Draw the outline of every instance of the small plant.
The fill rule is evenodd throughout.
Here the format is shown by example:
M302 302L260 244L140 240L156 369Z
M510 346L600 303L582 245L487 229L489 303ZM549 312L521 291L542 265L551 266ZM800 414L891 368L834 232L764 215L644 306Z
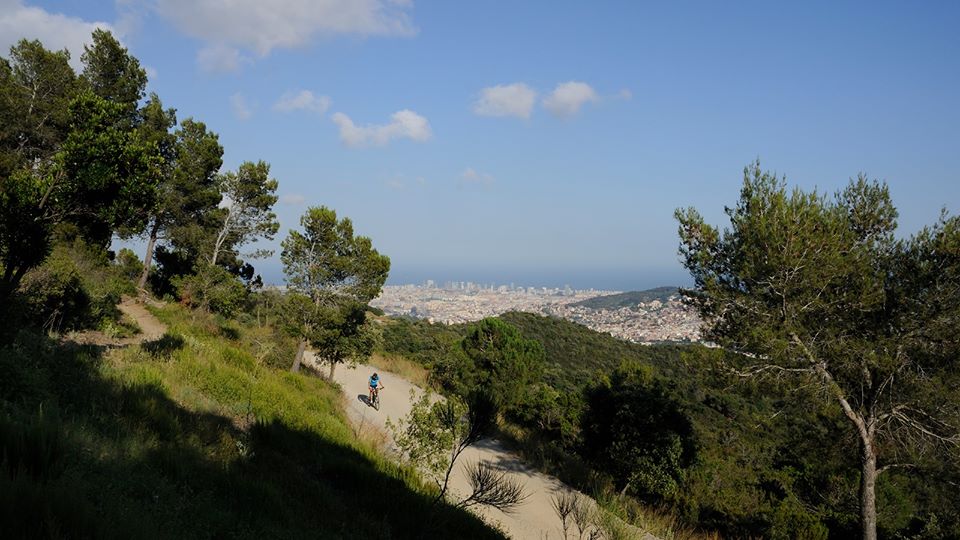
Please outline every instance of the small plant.
M426 393L415 402L410 414L397 426L388 421L387 426L392 432L399 448L412 464L427 472L437 484L438 492L433 504L443 501L448 493L450 478L458 459L466 449L476 443L493 427L497 409L490 397L481 393L475 393L467 403L455 397L432 402L431 394ZM455 504L460 507L479 505L490 506L506 512L517 506L526 498L522 485L487 463L480 462L468 467L467 471L472 493ZM411 390L411 399L416 397Z
M564 540L568 537L569 523L571 515L574 511L577 501L576 495L568 491L563 491L558 494L554 494L551 499L552 506L561 520L563 536Z

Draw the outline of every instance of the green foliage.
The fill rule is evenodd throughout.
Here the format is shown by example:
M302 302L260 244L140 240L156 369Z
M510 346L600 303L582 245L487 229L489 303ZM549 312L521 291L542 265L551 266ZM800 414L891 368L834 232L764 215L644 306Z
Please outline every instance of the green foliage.
M690 421L681 411L681 405L671 396L663 381L656 380L651 367L635 364L626 364L615 370L607 379L586 388L586 411L583 421L584 456L614 478L618 490L635 494L642 500L659 503L676 501L679 497L686 470L695 459L693 431Z
M126 118L132 121L137 109L137 104L143 96L148 76L137 59L129 53L109 31L96 28L92 34L92 44L84 46L84 51L81 57L84 67L81 79L85 86L102 99L109 101L120 106Z
M259 239L272 240L279 228L279 224L272 208L279 198L275 194L278 184L277 180L269 178L269 165L262 161L256 163L245 162L240 165L236 172L228 172L219 176L217 182L222 197L228 201L228 206L220 209L216 218L219 230L216 234L210 255L210 265L216 265L223 252L236 256L240 246ZM252 257L267 256L269 251L252 254Z
M68 108L77 91L76 75L69 64L69 52L65 50L57 52L49 51L38 41L21 40L11 48L9 59L0 59L0 178L6 178L25 165L49 159L66 137L70 123Z
M9 177L0 177L0 269L2 273L0 280L0 301L7 300L28 270L43 261L49 253L51 240L51 224L42 219L42 211L37 204L42 196L42 187L35 177L25 171L18 171ZM0 307L1 316L8 306Z
M842 413L830 406L814 388L798 389L775 382L736 377L728 368L744 361L733 353L692 345L638 346L563 320L522 313L509 313L500 317L519 329L524 338L540 340L546 352L546 376L532 386L529 400L504 428L519 444L525 458L582 490L601 494L609 492L608 502L630 506L633 497L618 497L632 472L638 476L626 491L674 512L685 524L735 537L782 535L815 537L825 528L838 537L857 535L857 491L856 458L846 450L851 441ZM949 491L959 469L954 462L930 461L924 469L891 470L882 477L878 489L881 507L879 522L883 535L918 535L925 529L957 532L960 522ZM449 393L465 392L470 364L459 344L469 326L449 326L395 317L382 322L383 352L407 357L431 368L431 377ZM619 436L619 451L605 452ZM884 504L895 505L900 511L883 512ZM624 511L624 520L638 514L636 510ZM639 464L631 469L629 458L636 458Z
M770 538L780 540L827 540L829 531L826 526L813 515L794 498L787 498L780 502L773 516L770 532Z
M132 282L139 277L143 269L143 263L135 253L128 248L121 248L117 254L115 264L120 275Z
M446 388L459 395L466 395L468 389L460 383L467 380L468 365L464 352L459 346L465 327L430 323L424 320L407 318L390 318L384 320L381 325L383 351L388 354L400 355L419 363L429 369L431 378L435 385Z
M132 282L122 275L121 267L110 264L105 251L100 248L87 245L78 239L71 243L61 242L44 262L27 273L23 279L16 300L22 309L21 318L27 323L57 332L88 328L99 328L105 323L119 320L119 313L115 306L120 300L121 295L133 293Z
M498 405L508 414L513 413L531 398L533 384L540 381L544 368L544 351L542 345L534 340L525 339L515 327L499 319L486 318L471 326L460 344L470 364L467 382L468 393L481 389L492 396Z
M84 288L79 270L73 260L60 251L55 253L42 265L28 272L21 283L19 292L24 300L27 317L36 324L46 329L56 331L75 329L83 323L81 317L87 310L91 301Z
M90 92L83 92L70 104L71 129L58 156L58 170L50 179L51 199L59 219L76 223L89 242L107 246L114 232L124 236L140 233L145 227L148 213L155 203L162 161L156 146L143 140L140 133L126 127L124 106L103 99Z
M83 90L68 62L68 52L48 52L39 42L22 40L11 49L9 60L0 60L0 213L0 262L3 272L0 284L0 300L6 305L26 271L43 261L48 254L54 229L66 223L78 226L89 242L106 247L114 233L129 235L142 231L146 212L153 204L157 172L162 160L156 142L144 140L135 129L126 105L105 99L88 89ZM98 30L88 64L106 65L92 59L114 38ZM113 73L114 77L128 77L131 73ZM102 76L110 70L99 69Z
M300 221L303 232L292 230L284 241L281 257L287 282L291 292L287 304L286 328L294 335L309 342L323 359L331 364L331 375L335 365L347 359L368 356L373 348L376 335L366 323L366 304L379 294L389 272L390 259L378 253L373 247L370 238L354 235L350 218L338 219L335 211L324 207L308 209ZM298 357L294 362L294 371L298 366Z
M216 134L208 131L202 122L186 119L172 135L171 154L159 187L157 204L151 215L148 235L151 242L163 242L156 257L161 269L154 277L152 287L156 293L165 294L172 291L171 278L190 274L196 262L204 258L212 251L214 239L218 226L218 206L222 198L217 183L217 171L221 168L223 149ZM152 262L154 251L144 255L148 262ZM150 276L145 275L141 276L142 283Z
M228 317L233 315L244 305L248 291L241 282L237 280L235 276L221 267L201 264L193 274L176 277L172 279L172 284L175 288L182 303L188 306L211 311Z
M544 380L562 392L579 392L585 382L596 379L598 373L608 373L619 367L622 362L637 362L659 366L673 364L679 360L683 345L644 345L627 342L556 317L546 317L530 313L512 312L503 314L500 318L517 327L526 338L539 341L546 351L547 365Z
M365 304L379 294L389 272L390 264L389 258L376 252L369 237L355 236L350 218L338 219L335 211L324 207L312 207L301 217L300 222L303 232L292 230L284 241L281 256L289 288L307 295L313 302L324 303L346 298Z
M445 474L451 467L451 458L454 447L467 433L469 429L466 413L466 405L459 399L440 400L428 393L424 393L420 398L414 401L410 412L399 425L388 424L388 428L392 430L397 446L405 458L414 466L427 472L432 479L439 484L443 482ZM412 394L411 399L417 396Z
M877 517L898 528L896 513L877 512L873 498L878 477L885 464L927 466L931 450L950 457L960 445L960 402L954 401L958 373L952 362L960 348L956 325L960 295L960 219L942 215L940 221L907 240L895 239L897 213L885 185L860 176L831 199L816 192L788 191L784 179L763 171L758 162L744 169L744 183L737 206L726 210L731 227L721 231L706 223L694 208L676 211L680 224L681 254L696 283L696 290L684 291L706 322L705 337L728 349L750 354L731 358L728 367L748 376L792 375L787 388L820 388L847 422L849 452L859 456L860 488L861 523L865 534L876 536Z

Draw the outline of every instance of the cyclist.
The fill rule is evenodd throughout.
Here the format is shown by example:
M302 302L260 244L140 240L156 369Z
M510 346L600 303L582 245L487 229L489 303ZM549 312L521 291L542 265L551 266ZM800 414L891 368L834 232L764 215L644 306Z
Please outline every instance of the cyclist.
M377 373L373 373L369 380L368 384L369 388L369 402L373 403L376 395L380 389L384 388L381 382Z

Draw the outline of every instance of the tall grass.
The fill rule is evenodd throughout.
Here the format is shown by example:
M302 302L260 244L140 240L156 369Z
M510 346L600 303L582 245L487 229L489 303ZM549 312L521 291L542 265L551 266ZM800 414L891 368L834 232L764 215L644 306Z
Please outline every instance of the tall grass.
M369 359L370 364L382 370L398 375L422 388L427 388L431 385L430 371L420 364L410 360L401 355L390 353L373 353Z

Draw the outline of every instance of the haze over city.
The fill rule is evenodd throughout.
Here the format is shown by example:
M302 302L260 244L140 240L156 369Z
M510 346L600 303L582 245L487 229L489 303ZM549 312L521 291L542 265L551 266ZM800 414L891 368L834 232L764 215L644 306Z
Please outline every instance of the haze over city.
M281 230L270 245L276 248L308 205L327 205L347 217L392 261L389 284L455 280L624 290L690 283L678 260L674 208L695 206L713 223L723 222L722 208L735 202L744 165L759 157L764 167L786 175L790 184L833 192L859 172L887 181L900 213L902 235L915 231L945 207L960 208L960 92L958 4L879 2L777 4L699 2L647 5L635 2L588 2L558 10L549 2L295 2L155 1L90 2L1 0L0 45L5 49L20 37L39 38L51 48L69 47L75 65L94 26L110 28L149 70L149 85L184 118L196 116L218 134L226 149L224 171L246 160L266 160L279 183ZM267 283L283 283L279 255L255 263Z

